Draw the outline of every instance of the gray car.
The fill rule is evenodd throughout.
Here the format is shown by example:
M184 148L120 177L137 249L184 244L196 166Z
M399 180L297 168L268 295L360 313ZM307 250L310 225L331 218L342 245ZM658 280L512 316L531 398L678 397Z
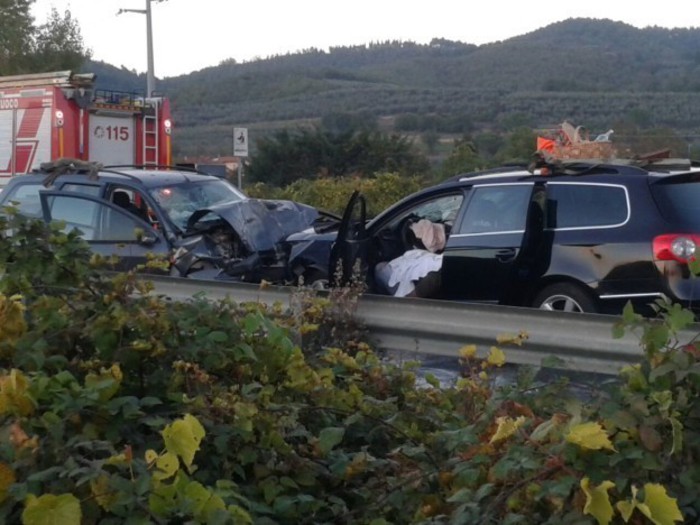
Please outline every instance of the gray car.
M177 276L257 282L263 279L279 284L294 279L287 265L288 251L285 239L289 234L334 219L311 207L291 201L251 199L225 179L183 168L162 168L129 166L103 167L79 161L62 163L43 165L41 171L13 178L0 194L0 206L15 205L23 215L51 221L63 221L67 230L77 228L95 253L118 256L118 269L128 269L144 263L151 254L160 255L171 263L170 273Z

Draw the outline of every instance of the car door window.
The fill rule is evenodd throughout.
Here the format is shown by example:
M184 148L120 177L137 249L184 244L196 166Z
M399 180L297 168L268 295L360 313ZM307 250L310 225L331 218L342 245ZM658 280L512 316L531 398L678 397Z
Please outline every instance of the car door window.
M527 212L533 185L529 184L513 184L509 185L480 186L474 188L467 208L458 230L459 234L477 234L500 233L524 231L527 217Z
M100 194L101 187L98 185L94 185L70 183L65 183L60 188L61 191L70 191L98 197Z
M416 220L425 219L435 222L445 224L450 228L453 224L463 200L463 194L456 194L444 195L421 203L403 212L397 217L390 221L390 226L396 226L406 218L411 217Z
M139 218L154 225L158 222L156 214L143 195L137 190L130 187L113 185L109 190L108 200Z
M45 188L39 182L34 184L20 184L11 189L7 190L2 199L4 205L9 205L15 202L21 214L29 217L41 217L41 204L39 195L39 191Z
M137 242L144 230L144 224L125 211L111 207L103 202L81 198L71 195L50 195L46 197L50 221L65 221L67 232L77 228L81 233L84 240L92 242Z
M548 228L563 229L612 227L623 225L627 220L629 215L629 207L626 189L622 186L607 184L575 183L565 183L549 183L547 193L547 224Z

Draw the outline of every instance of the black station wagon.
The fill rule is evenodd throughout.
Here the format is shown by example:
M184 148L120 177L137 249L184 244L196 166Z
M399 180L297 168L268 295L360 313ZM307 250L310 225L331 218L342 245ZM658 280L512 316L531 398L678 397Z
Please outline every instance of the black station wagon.
M640 168L630 161L611 164L573 162L531 171L514 167L462 175L409 196L366 222L364 198L354 193L338 231L320 234L310 229L287 238L293 245L290 265L308 281L346 282L354 274L366 279L370 293L393 293L378 270L402 258L409 251L422 250L411 225L423 219L444 229L444 239L421 274L430 280L429 286L422 286L423 277L412 282L415 295L440 299L535 307L544 309L586 312L618 313L629 300L640 310L662 296L694 308L700 299L700 280L692 276L688 263L697 255L700 240L700 165L688 161L667 159Z

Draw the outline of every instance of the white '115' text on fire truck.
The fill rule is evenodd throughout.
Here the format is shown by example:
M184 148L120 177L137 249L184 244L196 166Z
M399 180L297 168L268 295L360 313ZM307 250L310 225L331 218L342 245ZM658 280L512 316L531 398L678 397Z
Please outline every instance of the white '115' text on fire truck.
M139 97L132 93L95 89L95 74L75 74L69 71L0 77L0 187L13 176L30 172L42 163L66 157L109 164L122 164L152 166L171 164L171 124L169 102L165 97Z

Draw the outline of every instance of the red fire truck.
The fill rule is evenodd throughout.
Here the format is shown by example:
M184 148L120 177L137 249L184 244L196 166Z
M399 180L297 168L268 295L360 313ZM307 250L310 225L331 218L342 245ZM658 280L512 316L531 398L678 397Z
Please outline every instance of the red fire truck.
M171 137L172 127L168 100L163 97L146 98L125 92L95 89L95 74L75 74L69 71L0 77L0 186L4 185L10 177L30 172L42 163L66 157L99 162L103 164L123 164L153 166L171 164Z

